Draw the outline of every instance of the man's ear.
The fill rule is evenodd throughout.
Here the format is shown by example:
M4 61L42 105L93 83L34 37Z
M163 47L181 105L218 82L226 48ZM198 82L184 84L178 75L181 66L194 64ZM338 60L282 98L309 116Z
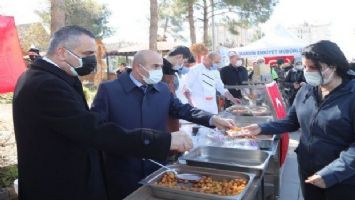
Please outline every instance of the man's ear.
M67 54L66 50L62 47L59 47L56 52L57 57L58 57L61 61L66 59L66 54Z

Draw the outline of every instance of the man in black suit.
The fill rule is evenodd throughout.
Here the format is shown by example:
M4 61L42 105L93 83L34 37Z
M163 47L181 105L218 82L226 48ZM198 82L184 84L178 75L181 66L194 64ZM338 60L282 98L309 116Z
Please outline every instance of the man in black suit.
M89 74L96 66L96 45L94 35L85 29L77 26L68 26L62 28L55 33L51 39L46 58L37 60L19 79L14 93L13 106L14 123L18 152L19 182L19 200L107 200L106 190L102 175L101 160L98 150L102 150L118 154L159 159L164 159L170 150L186 151L192 148L192 142L185 133L179 132L168 134L148 129L137 129L130 131L121 128L113 123L101 123L99 116L89 111L83 92L81 83L77 76Z
M241 59L237 53L233 51L229 52L230 63L229 65L222 68L220 72L221 78L222 81L224 85L234 86L238 85L242 85L244 81L245 82L248 81L248 74L247 70L243 65L243 63ZM242 95L241 90L237 89L228 89L229 91L233 96L235 98L241 99ZM226 103L227 107L233 105L228 99Z

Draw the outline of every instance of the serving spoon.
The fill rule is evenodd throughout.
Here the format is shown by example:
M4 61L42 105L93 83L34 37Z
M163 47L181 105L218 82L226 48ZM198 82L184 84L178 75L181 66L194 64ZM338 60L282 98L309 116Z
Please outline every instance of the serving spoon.
M177 178L183 180L194 181L198 181L202 178L201 176L197 174L183 173L179 174L176 170L168 167L162 164L151 159L147 159L151 162L168 170L174 173Z

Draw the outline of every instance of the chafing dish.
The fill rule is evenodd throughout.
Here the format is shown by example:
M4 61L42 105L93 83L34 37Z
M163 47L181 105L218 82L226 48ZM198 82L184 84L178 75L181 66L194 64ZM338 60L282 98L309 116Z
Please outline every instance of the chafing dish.
M205 168L183 165L175 164L177 165L169 165L168 167L175 170L179 173L188 173L199 174L204 176L208 176L215 180L222 180L224 179L229 180L233 179L240 178L247 180L247 184L244 190L240 193L236 195L232 196L224 196L215 194L211 194L171 188L165 186L159 185L157 183L168 170L163 168L156 171L140 182L147 185L151 188L151 189L154 196L161 198L167 199L182 200L199 200L203 199L228 200L238 200L242 199L250 187L254 179L255 174L249 173L230 171L215 169Z
M264 170L267 166L271 156L269 152L262 151L256 150L247 150L231 148L227 148L208 146L201 146L194 149L180 158L181 160L185 160L188 165L221 169L228 170L245 171Z

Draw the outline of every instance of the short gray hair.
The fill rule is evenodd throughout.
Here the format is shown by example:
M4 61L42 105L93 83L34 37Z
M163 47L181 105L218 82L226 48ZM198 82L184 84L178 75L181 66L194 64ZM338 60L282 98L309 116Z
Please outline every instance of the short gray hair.
M218 56L221 56L219 52L215 51L211 51L213 52L209 52L207 56L208 58L213 59Z
M78 37L82 35L86 35L90 37L95 39L95 37L93 33L88 30L84 28L79 26L74 25L72 26L66 26L60 29L54 33L50 40L48 49L47 54L49 55L53 55L58 47L62 44L66 47L71 49L75 48L76 42L78 41Z

